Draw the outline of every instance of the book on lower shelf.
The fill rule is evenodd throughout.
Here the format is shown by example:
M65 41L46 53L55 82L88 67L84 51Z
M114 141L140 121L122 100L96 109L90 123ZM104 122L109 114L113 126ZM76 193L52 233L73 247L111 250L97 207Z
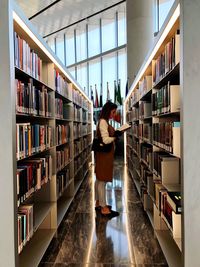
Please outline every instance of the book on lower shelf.
M27 205L23 205L19 207L18 212L18 254L20 254L26 244L31 238L33 235L33 205L31 204Z
M181 195L181 193L179 192L169 192L168 190L167 196L167 200L170 205L175 213L181 213L182 211Z

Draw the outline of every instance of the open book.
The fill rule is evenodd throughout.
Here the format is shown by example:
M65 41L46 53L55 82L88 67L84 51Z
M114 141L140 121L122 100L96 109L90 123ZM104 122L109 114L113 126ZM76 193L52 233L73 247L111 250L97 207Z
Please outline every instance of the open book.
M131 125L127 123L125 124L124 124L120 127L115 130L120 131L125 131L129 129L130 127L131 129Z

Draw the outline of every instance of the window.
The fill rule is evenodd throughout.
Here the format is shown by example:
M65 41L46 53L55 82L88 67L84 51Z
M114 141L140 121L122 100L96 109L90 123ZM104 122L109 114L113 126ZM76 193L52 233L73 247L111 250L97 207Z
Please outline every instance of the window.
M68 68L68 69L70 73L74 79L76 78L75 67L70 67L72 68Z
M64 34L60 35L60 36L56 38L56 54L60 60L61 60L63 64L65 64L65 60L64 45Z
M75 30L71 29L70 30L66 32L65 37L66 35L66 65L68 66L75 63L75 46L74 35L74 31Z
M53 38L49 38L51 39L47 39L47 43L53 52L55 53L55 39Z
M171 8L175 1L176 0L154 0L154 31L155 33L159 31L161 28Z
M108 11L110 12L105 12L104 17L103 19L102 17L102 52L104 52L111 49L115 48L117 44L116 43L116 23L115 15L116 13L112 11L112 14L110 10Z
M161 28L172 6L175 1L176 0L159 0L159 29Z
M107 99L107 83L108 83L110 95L111 100L114 101L114 82L117 78L117 71L116 52L111 54L110 54L103 57L103 95L103 103L105 103Z
M88 27L88 49L89 57L95 56L96 55L100 53L100 27L99 20L96 21L96 25L94 24L89 24Z
M88 85L87 82L87 63L83 64L82 64L78 66L77 67L77 80L78 82L85 91L87 92Z
M124 100L125 98L126 85L127 79L127 64L126 49L121 49L118 53L118 73L120 81L121 87L121 96Z
M96 83L98 93L98 97L100 96L100 92L101 78L101 69L100 58L94 60L91 60L89 63L89 86L92 86L94 98L94 101L96 96L95 93L95 85ZM91 93L92 92L89 92L89 96Z
M118 46L120 46L126 44L126 18L125 14L126 14L125 8L124 7L124 12L118 12Z
M76 48L77 58L77 62L81 61L82 60L86 59L87 55L87 51L86 38L86 25L85 25L79 29L76 30Z

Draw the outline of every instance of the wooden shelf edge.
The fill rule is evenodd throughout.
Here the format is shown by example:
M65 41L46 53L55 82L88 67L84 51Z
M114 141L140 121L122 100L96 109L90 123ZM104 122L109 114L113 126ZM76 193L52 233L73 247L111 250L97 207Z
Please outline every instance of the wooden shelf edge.
M155 233L160 245L163 252L170 267L181 267L183 266L181 260L182 260L182 256L180 251L176 243L172 237L170 231L168 230L155 230Z

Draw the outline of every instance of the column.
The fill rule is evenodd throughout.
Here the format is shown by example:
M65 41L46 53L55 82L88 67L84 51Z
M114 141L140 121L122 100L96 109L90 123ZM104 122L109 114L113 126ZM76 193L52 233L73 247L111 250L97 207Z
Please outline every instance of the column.
M152 46L154 41L153 30L153 0L127 0L127 77L129 77L129 84L133 84L132 83L148 52Z

